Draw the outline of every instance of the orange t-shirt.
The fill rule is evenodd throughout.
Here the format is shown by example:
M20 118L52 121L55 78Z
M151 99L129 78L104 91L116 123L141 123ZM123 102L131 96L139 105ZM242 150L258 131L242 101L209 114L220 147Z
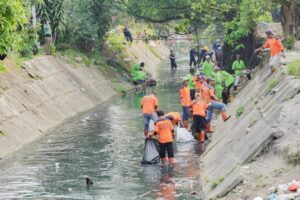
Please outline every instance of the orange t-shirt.
M165 116L165 117L170 116L174 119L172 120L171 121L172 124L176 124L181 120L181 116L179 112L169 112L171 113L167 113Z
M212 100L211 96L215 95L214 94L214 89L208 85L207 84L203 84L203 85L201 89L200 96L201 94L201 99L207 102L211 102Z
M195 76L193 80L196 84L196 90L202 89L201 88L203 84L204 83L201 83L198 76Z
M181 102L182 106L190 106L191 101L190 96L190 91L188 87L184 87L180 89L180 94Z
M142 107L142 112L147 114L151 114L155 112L155 109L158 105L158 101L156 97L152 96L144 96L142 99L141 103Z
M170 120L164 119L159 119L155 124L155 126L154 131L157 132L158 136L159 143L164 143L173 142L173 131L174 131L172 123L171 124Z
M201 100L195 100L193 101L191 106L192 106L193 115L197 115L205 117L206 115L206 111L208 106L206 102Z
M279 53L284 50L283 46L280 40L278 40L275 38L269 38L271 39L267 39L266 43L262 46L265 48L270 48L271 53L271 57L273 57Z

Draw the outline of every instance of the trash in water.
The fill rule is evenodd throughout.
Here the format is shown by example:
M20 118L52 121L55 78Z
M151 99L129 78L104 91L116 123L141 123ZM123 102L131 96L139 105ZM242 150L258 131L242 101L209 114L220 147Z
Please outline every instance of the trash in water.
M179 142L194 142L196 141L192 134L185 128L179 128L178 126L176 136L176 141Z
M300 185L300 181L296 181L294 180L292 181L287 183L281 184L278 185L277 188L275 187L268 197L268 200L284 200L295 199L296 197L300 197L300 188L299 190Z
M86 185L93 185L94 183L90 178L86 177Z
M145 141L144 155L142 160L141 163L142 164L158 164L160 162L159 151L159 145L157 140L153 138L146 138Z
M263 200L263 198L261 197L256 197L252 200Z

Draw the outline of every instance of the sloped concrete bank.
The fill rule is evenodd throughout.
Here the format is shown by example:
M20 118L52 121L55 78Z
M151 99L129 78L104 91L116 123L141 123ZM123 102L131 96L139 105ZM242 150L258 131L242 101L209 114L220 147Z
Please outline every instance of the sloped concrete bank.
M0 159L20 149L25 145L35 140L51 129L62 123L67 119L75 116L82 112L86 111L107 100L118 93L114 89L119 83L124 89L132 87L130 83L121 81L117 83L115 79L120 80L122 79L116 73L109 77L115 77L114 81L108 80L97 66L91 66L87 67L83 65L77 66L73 66L69 64L61 57L43 56L26 62L19 68L13 67L9 68L7 72L0 74ZM128 55L134 60L144 60L143 53L138 53L141 44L134 44L129 49L134 49L134 53ZM154 71L161 59L149 51L147 54L151 58L152 64L148 66L149 71ZM155 50L159 48L154 47Z
M212 141L208 146L205 153L202 158L202 173L203 191L206 199L212 199L224 197L226 195L238 186L243 185L245 187L236 192L240 195L232 195L223 199L252 199L259 194L263 195L267 195L268 191L268 186L275 184L274 180L280 181L270 175L283 165L287 173L285 177L293 178L293 174L298 176L293 179L299 179L300 169L300 165L292 166L288 164L288 156L300 150L300 133L299 129L300 109L300 80L286 75L285 70L281 69L274 76L269 76L270 70L267 66L262 66L257 72L253 80L248 83L246 87L242 89L235 99L228 107L228 112L233 115L231 119L225 123L218 119L215 133L213 134ZM234 116L238 108L245 110L240 117ZM257 177L261 178L263 175L264 179L259 181Z

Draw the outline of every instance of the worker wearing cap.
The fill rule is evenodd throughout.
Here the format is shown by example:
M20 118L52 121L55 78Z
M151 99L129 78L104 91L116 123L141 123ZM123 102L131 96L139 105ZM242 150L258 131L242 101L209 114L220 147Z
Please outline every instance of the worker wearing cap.
M221 110L222 117L224 122L225 122L232 116L227 116L226 107L227 106L223 103L219 102L219 100L215 94L214 89L215 84L215 80L211 78L208 78L206 83L204 83L201 89L201 98L209 104L207 111L207 118L206 116L207 122L207 132L210 133L214 132L211 127L211 122L213 114L213 110L216 109Z
M241 58L241 55L239 54L236 55L236 60L233 62L232 67L232 71L233 69L235 73L234 90L237 90L237 86L238 87L241 75L247 73L245 69L246 67L245 63L244 62Z
M200 75L195 76L193 80L196 86L196 92L199 93L202 87L202 86L205 81L205 77L203 73L198 74Z
M181 125L181 116L179 112L170 112L168 113L163 117L170 120L173 126L174 125Z
M270 31L266 31L267 40L264 45L260 48L256 49L255 52L256 53L266 48L268 48L270 49L271 57L269 62L269 66L271 69L271 74L273 74L276 70L276 68L280 66L280 61L281 57L285 57L284 53L284 49L282 44L280 40L274 37L273 33L269 30Z
M188 129L189 123L188 125L189 113L190 105L191 101L190 96L190 89L189 91L187 80L184 80L183 82L183 86L180 90L181 106L182 104L183 114L182 118L183 122L184 128Z
M211 78L212 78L213 68L213 64L209 55L206 55L205 62L204 60L203 67L203 72L206 77Z
M157 99L155 94L154 93L150 93L152 94L147 95L142 98L141 105L142 111L144 118L144 133L145 137L148 137L148 132L150 120L151 118L155 123L158 119L158 117L156 112L158 107L158 99Z
M152 137L156 135L158 135L159 147L159 154L162 161L164 164L167 160L166 155L167 152L168 156L169 164L174 164L174 156L173 143L174 137L175 135L173 126L171 122L167 119L162 116L164 116L164 112L162 111L157 111L157 114L159 118L155 123L155 125L154 132L150 134L150 137Z

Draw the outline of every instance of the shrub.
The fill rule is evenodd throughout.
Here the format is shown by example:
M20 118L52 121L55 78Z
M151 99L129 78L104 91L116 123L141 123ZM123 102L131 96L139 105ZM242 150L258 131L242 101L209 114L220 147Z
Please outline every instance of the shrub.
M300 78L300 59L298 59L296 60L291 62L287 64L287 68L289 76L290 75L292 75L298 78Z
M224 181L224 177L218 177L218 178L214 180L211 186L212 189L215 189L218 185Z
M279 82L278 80L274 79L273 79L269 82L268 87L268 92L269 92L274 88L276 87Z
M50 46L50 52L51 54L56 53L57 49L56 51L56 47L54 43L51 43Z
M287 48L289 50L293 49L294 46L296 41L295 37L291 36L290 36L286 38L282 41L282 42L285 48Z
M245 110L245 107L242 105L240 105L236 110L235 116L237 117L235 118L238 118L242 115Z
M118 52L122 52L125 48L124 39L122 34L111 33L111 35L110 33L107 39L107 44L110 50Z

